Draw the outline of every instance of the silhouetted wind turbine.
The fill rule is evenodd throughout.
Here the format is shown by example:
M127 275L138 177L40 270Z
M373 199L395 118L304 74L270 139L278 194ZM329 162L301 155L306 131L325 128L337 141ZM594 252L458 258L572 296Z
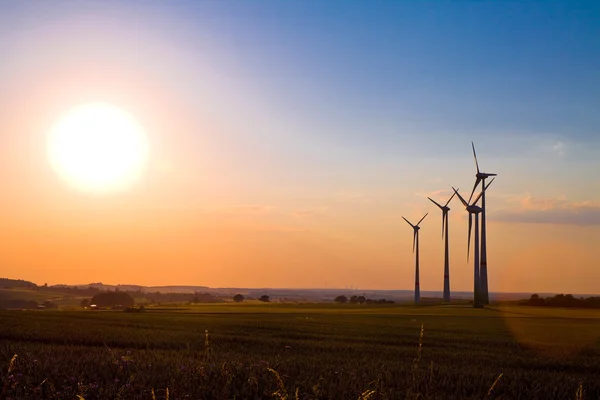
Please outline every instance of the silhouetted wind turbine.
M479 244L479 214L483 209L475 205L482 195L482 191L472 204L470 204L465 201L455 188L452 188L461 201L469 214L468 246L467 260L469 258L473 215L475 216L475 225L474 248L474 307L478 308L483 306L481 299L480 288L480 275Z
M419 238L418 234L420 229L419 225L425 218L428 214L427 212L415 226L406 219L407 218L402 217L413 229L414 233L413 238L413 252L415 252L415 246L416 248L416 257L415 278L415 288L414 299L415 303L419 303L420 299L419 268Z
M481 290L482 300L485 305L489 304L488 278L487 275L487 250L486 219L486 198L485 194L487 187L484 181L490 177L498 175L494 173L486 173L480 172L473 141L472 143L473 153L477 171L475 184L469 200L470 201L479 183L481 182L482 190L482 202L481 209L482 207L481 224Z
M449 200L448 200L444 206L441 205L429 197L427 198L442 210L442 238L445 239L444 268L444 281L443 302L450 302L450 292L449 269L449 259L448 226L448 213L450 209L448 205L455 195L457 193L453 193Z

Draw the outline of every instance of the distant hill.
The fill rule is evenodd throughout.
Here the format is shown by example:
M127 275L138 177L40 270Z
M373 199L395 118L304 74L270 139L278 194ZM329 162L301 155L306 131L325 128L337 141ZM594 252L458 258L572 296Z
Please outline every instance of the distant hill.
M179 285L146 286L131 284L120 284L112 285L99 282L71 285L60 284L49 286L39 286L32 282L23 280L0 278L0 289L38 289L44 291L80 296L86 295L91 297L99 291L112 291L116 290L130 292L134 298L149 298L150 294L155 295L159 293L165 295L189 295L208 294L221 298L231 298L237 294L242 294L248 299L257 299L264 295L268 295L274 301L302 301L333 302L337 296L344 295L349 298L353 295L363 296L367 298L392 300L398 302L411 302L413 298L413 290L381 290L350 288L246 288L227 287L213 288L207 286ZM490 292L491 301L516 301L529 298L532 293L514 293ZM452 299L461 301L473 299L472 291L451 291ZM438 299L442 297L442 291L421 291L423 298ZM151 296L159 301L168 301L167 299L178 299L169 301L179 301L185 297L169 296L160 299L156 296ZM598 297L600 294L573 294L577 297ZM548 297L555 295L557 293L537 293L541 296Z
M29 281L4 278L0 278L0 288L4 289L23 288L34 288L38 286L34 283Z
M71 285L60 284L54 285L51 287L60 288L75 288L82 289L93 288L104 291L114 291L117 289L121 291L139 292L146 293L154 293L158 292L163 293L196 293L202 291L208 291L210 288L206 286L186 286L182 285L170 286L146 286L130 284L119 284L115 285L105 284L99 282L94 283Z

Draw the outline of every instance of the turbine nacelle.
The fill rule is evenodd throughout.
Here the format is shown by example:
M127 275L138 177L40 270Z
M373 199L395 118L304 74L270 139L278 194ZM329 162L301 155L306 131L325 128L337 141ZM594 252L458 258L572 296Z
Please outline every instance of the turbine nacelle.
M471 205L466 208L466 209L469 213L474 214L478 214L482 212L484 210L480 207L475 205Z
M483 191L479 194L475 200L470 204L459 194L458 190L453 187L452 189L453 189L455 193L463 204L466 210L470 213L474 213L476 214L481 212L482 208L476 205L479 200L482 196L483 195Z
M403 219L412 227L414 231L413 240L413 251L414 253L416 241L418 237L418 232L420 229L419 225L425 218L428 214L427 212L419 221L415 226L404 217L402 216Z
M442 239L444 236L444 229L447 223L448 215L448 211L449 213L450 209L448 205L451 201L455 195L457 193L453 193L452 195L447 202L443 206L434 200L429 197L427 198L432 202L436 205L436 206L442 210Z
M468 247L467 260L469 259L472 225L472 219L474 214L476 219L476 225L478 220L478 216L483 210L482 208L476 205L484 193L487 188L491 185L495 178L494 178L486 185L485 185L483 189L472 203L470 204L462 197L454 187L452 187L453 190L465 207L465 208L469 214L469 220L468 243Z
M478 164L478 162L473 141L472 143L472 147L474 158L475 160L477 173L476 174L476 181L475 183L471 194L469 200L470 201L476 189L480 182L484 182L486 178L497 176L497 174L495 173L485 173L480 171ZM487 187L483 185L482 190L485 191Z
M497 176L497 174L495 173L487 173L479 172L476 174L476 178L479 180L481 180L486 179L490 177Z

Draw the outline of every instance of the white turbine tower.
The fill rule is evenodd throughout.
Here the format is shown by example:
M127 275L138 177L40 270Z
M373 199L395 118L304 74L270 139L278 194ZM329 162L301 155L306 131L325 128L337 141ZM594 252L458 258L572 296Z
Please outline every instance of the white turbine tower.
M427 198L442 210L442 238L445 239L444 267L444 281L443 302L450 302L450 291L449 268L449 258L448 217L448 213L450 209L448 205L455 195L457 193L453 193L449 200L445 203L444 207L429 197Z
M427 212L415 226L406 219L407 218L402 217L413 229L414 232L413 237L413 253L416 247L416 256L415 277L415 288L414 299L415 303L419 303L420 299L419 264L419 238L418 234L420 229L419 225L425 218L428 214Z
M470 201L479 183L481 182L482 191L481 220L481 264L480 268L481 272L481 293L483 304L489 304L488 278L487 269L487 250L486 219L486 198L485 194L487 187L485 183L485 179L498 175L494 173L485 173L480 171L479 168L474 145L472 141L472 148L477 170L476 177L476 181L469 199Z

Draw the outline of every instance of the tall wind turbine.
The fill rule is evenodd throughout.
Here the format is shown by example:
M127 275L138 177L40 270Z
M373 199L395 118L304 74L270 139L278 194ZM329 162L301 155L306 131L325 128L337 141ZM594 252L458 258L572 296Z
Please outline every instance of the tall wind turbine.
M449 269L449 259L448 218L448 213L450 209L448 205L455 195L457 193L453 193L449 200L445 203L444 207L429 197L427 198L442 210L442 238L445 239L444 267L444 283L443 302L450 302L450 292Z
M454 191L465 207L469 215L468 246L467 260L469 258L471 238L472 224L473 216L475 216L475 225L474 248L474 307L478 308L483 307L481 292L480 267L480 256L479 252L480 248L479 237L479 215L482 211L482 209L476 205L482 195L482 191L472 204L469 204L458 192L453 186Z
M419 266L419 238L418 234L420 229L419 225L425 218L428 214L428 213L423 216L415 226L406 219L407 218L402 217L413 229L414 232L413 237L413 252L415 252L415 246L416 248L416 255L415 278L415 288L414 299L415 303L419 303L420 299Z
M485 194L487 187L485 183L485 179L498 175L495 173L487 173L481 172L479 168L475 150L474 144L472 141L472 147L477 171L475 184L469 200L470 201L479 183L481 182L482 190L482 202L481 209L482 207L481 220L481 292L483 303L487 305L489 302L488 280L487 273L487 248L486 241L487 243L486 228L486 198Z

